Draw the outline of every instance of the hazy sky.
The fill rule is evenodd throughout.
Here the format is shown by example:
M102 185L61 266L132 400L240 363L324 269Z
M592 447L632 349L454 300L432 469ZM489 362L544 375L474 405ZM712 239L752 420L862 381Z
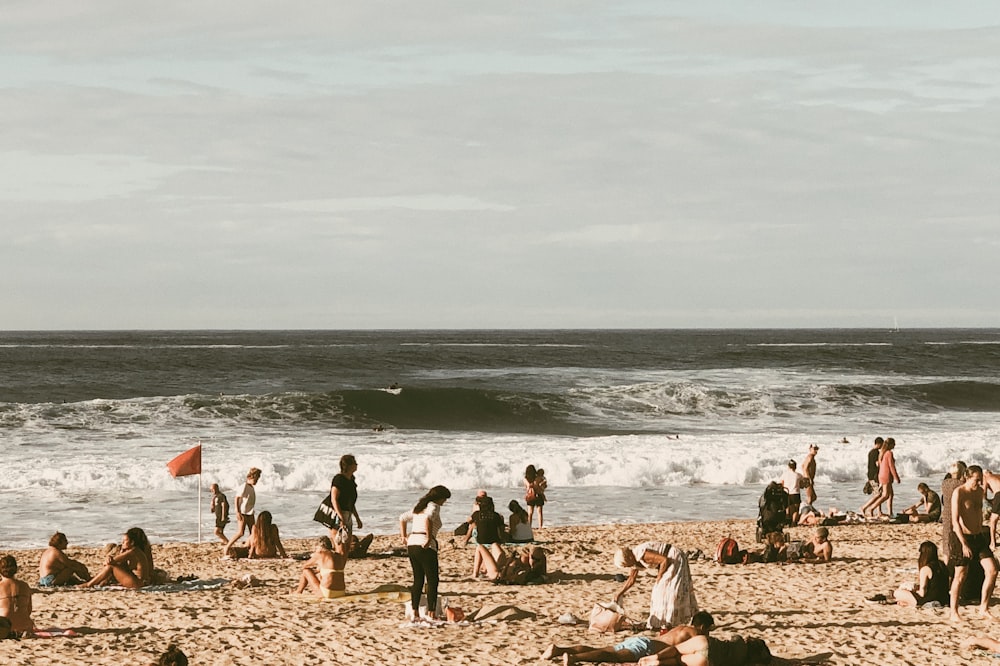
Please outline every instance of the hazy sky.
M464 2L0 1L0 263L5 284L0 302L1 329L891 326L1000 326L1000 3L882 2L604 2L476 3Z

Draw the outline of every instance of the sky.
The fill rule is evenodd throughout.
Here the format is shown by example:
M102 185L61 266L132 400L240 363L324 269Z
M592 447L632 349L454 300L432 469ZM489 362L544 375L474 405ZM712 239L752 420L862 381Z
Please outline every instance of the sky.
M1000 3L911 1L814 3L635 0L526 3L411 2L174 2L0 0L0 271L0 329L252 329L892 327L1000 327Z

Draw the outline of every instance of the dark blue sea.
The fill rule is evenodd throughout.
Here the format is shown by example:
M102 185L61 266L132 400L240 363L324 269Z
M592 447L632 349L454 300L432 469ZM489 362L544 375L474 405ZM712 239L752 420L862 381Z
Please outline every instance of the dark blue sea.
M428 487L443 482L457 498L446 506L445 522L463 520L477 488L487 488L503 502L520 496L520 480L527 463L545 468L551 486L545 520L551 524L753 518L763 484L779 475L790 457L801 461L810 443L820 444L817 490L821 507L855 508L861 504L866 452L875 436L894 436L901 476L900 503L913 503L918 480L937 480L954 458L1000 469L1000 329L936 330L419 331L0 332L0 429L8 455L0 469L1 547L41 546L54 529L65 530L76 544L113 541L132 524L146 527L155 541L197 539L199 477L171 478L164 465L171 457L200 442L204 451L203 487L217 481L232 498L250 465L265 470L258 488L259 508L271 510L285 535L309 536L323 531L309 520L345 452L358 456L361 515L375 532L394 531L396 517ZM210 534L206 495L202 524Z

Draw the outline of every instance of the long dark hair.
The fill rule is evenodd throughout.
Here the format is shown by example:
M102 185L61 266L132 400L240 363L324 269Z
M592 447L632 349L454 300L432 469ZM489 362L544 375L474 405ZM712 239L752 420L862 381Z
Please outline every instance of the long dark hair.
M140 527L134 527L127 530L126 534L132 546L133 547L143 551L148 555L151 556L151 546L145 533Z
M940 561L937 545L931 541L923 541L919 547L918 570L926 566L933 568L935 563Z
M516 514L523 519L527 519L528 515L526 510L515 500L511 500L508 505L508 509L512 514Z
M440 485L433 487L418 501L413 510L413 513L422 513L431 502L438 504L452 496L450 490L444 486Z
M536 467L532 464L528 464L525 470L524 477L529 483L534 481L536 476Z

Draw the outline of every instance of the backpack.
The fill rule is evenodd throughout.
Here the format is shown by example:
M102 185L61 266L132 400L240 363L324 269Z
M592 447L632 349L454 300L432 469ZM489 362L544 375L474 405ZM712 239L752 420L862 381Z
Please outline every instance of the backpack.
M742 562L743 556L736 540L730 537L725 537L719 542L715 556L715 561L721 564L734 564Z

